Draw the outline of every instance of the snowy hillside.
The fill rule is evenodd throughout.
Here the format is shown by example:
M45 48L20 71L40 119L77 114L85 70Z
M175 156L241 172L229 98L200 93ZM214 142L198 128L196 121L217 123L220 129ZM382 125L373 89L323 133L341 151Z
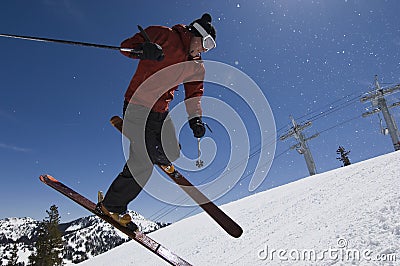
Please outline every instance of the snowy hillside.
M8 261L6 257L11 251L16 243L18 250L18 255L20 258L19 262L26 262L33 249L32 244L35 240L37 236L36 230L40 222L28 217L22 218L17 218L7 218L0 221L0 265L6 265Z
M3 220L0 220L0 243L4 243L8 240L23 242L29 242L32 238L34 236L34 232L37 227L39 222L33 219L28 217L24 218L17 218L7 218Z
M400 265L400 153L396 152L346 167L310 177L264 192L260 193L226 205L221 207L244 228L244 234L238 240L227 235L205 214L196 215L150 234L150 236L195 265L281 265L297 263L295 265L380 265L386 260L385 265ZM164 261L132 241L82 263L82 265L164 265Z

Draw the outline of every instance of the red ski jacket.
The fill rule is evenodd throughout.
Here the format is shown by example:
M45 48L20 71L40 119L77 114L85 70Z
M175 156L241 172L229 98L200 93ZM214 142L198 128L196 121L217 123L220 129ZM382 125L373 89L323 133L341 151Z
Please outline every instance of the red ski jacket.
M204 66L200 58L191 58L189 51L192 34L188 31L184 25L179 24L170 28L162 26L151 26L145 29L151 41L160 45L163 49L165 57L163 61L141 60L125 94L125 100L129 102L151 108L153 111L162 113L168 110L170 103L174 96L174 93L180 84L184 84L186 111L190 117L201 115L202 113L200 102L203 94L203 83L205 72ZM137 49L145 40L141 34L137 33L132 37L127 39L121 43L121 48L132 48ZM121 52L126 56L136 59L138 58L127 52Z

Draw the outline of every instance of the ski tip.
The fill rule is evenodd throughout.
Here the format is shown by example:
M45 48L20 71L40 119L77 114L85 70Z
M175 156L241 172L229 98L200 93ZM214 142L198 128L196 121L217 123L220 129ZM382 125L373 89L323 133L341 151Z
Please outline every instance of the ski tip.
M235 238L239 238L243 233L243 229L240 227L238 229L233 232L232 232L231 236Z
M45 183L49 181L56 182L57 182L59 181L50 175L42 175L39 177L42 182Z

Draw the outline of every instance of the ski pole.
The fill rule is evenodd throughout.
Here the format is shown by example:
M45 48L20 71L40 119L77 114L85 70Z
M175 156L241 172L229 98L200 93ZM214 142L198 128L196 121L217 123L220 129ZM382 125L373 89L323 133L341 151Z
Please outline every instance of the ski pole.
M198 145L198 160L196 162L196 166L199 168L203 167L204 163L205 162L200 159L201 155L200 144L200 138L197 138L198 143L197 147Z
M200 142L200 138L197 138L198 156L198 160L196 161L196 165L199 169L200 168L204 166L204 161L200 159L201 155ZM203 123L209 130L212 133L213 132L207 123Z
M114 46L99 44L90 43L65 40L56 39L39 37L29 36L16 35L0 33L0 37L4 37L11 38L28 40L42 42L62 43L63 44L82 46L91 47L101 48L106 49L117 50L125 52L129 52L138 54L142 53L142 50L140 50L129 48L125 48Z

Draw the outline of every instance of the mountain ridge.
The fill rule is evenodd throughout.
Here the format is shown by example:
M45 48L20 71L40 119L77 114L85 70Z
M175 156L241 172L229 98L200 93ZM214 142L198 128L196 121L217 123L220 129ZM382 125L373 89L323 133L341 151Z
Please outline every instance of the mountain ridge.
M94 215L90 215L64 223L60 223L59 228L66 244L64 258L65 263L73 263L80 262L97 255L105 252L131 240L125 235L120 232L112 226ZM0 245L1 265L7 264L8 260L6 258L10 253L15 243L18 247L19 265L26 265L30 254L34 251L34 244L37 238L37 229L41 221L28 217L11 217L0 220ZM162 227L166 226L166 224L158 223L148 220L138 213L133 211L129 211L133 221L139 226L140 230L146 233L155 231Z

